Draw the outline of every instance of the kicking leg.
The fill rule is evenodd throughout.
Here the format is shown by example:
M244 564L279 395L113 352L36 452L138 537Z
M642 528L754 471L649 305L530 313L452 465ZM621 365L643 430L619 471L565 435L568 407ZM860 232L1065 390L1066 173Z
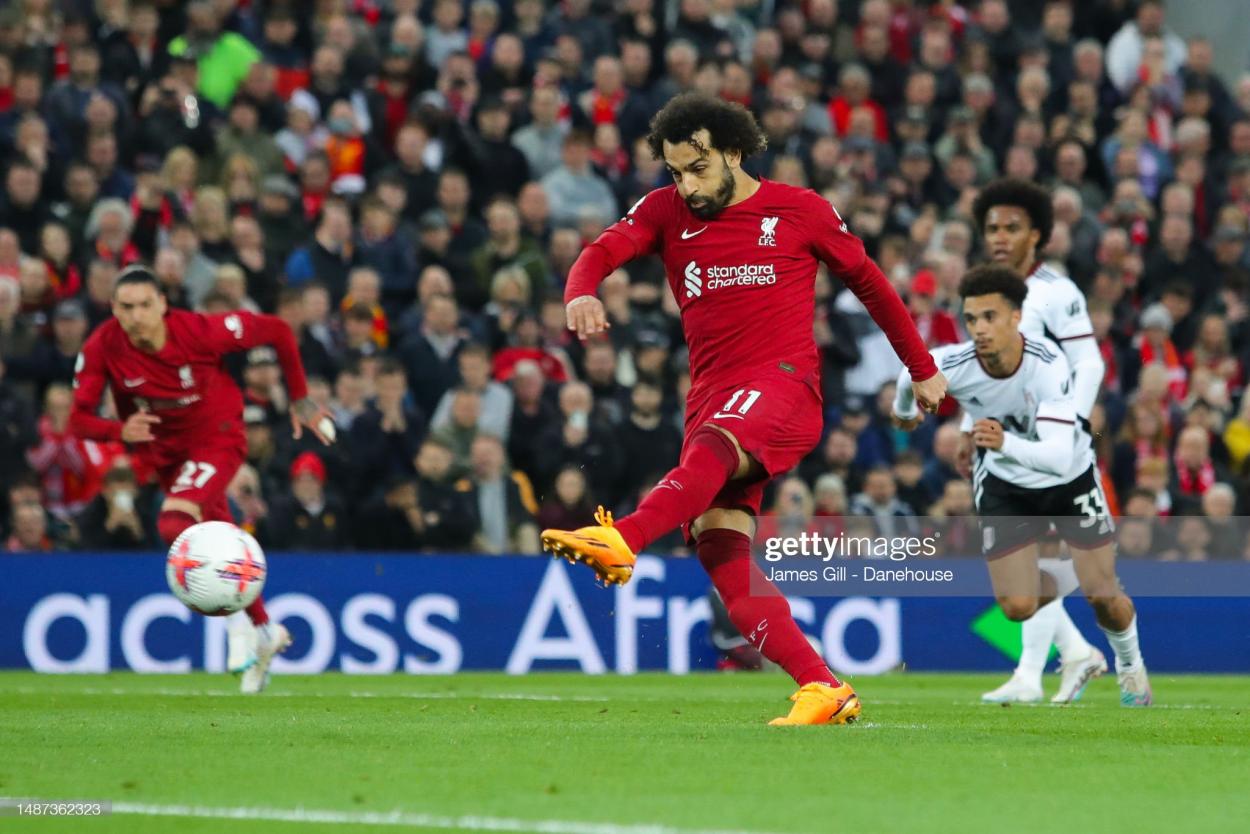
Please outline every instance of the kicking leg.
M1120 586L1115 570L1115 543L1109 543L1091 550L1072 549L1076 570L1083 592L1094 611L1098 622L1113 650L1116 660L1117 679L1121 690L1121 703L1126 706L1149 706L1153 698L1139 644L1135 606Z
M544 530L541 537L544 549L573 561L584 561L607 583L625 583L631 577L636 554L648 544L707 510L718 493L731 478L750 472L750 461L730 434L711 425L702 425L691 434L678 467L669 472L642 501L636 511L616 522L601 507L595 518L598 524L573 531Z

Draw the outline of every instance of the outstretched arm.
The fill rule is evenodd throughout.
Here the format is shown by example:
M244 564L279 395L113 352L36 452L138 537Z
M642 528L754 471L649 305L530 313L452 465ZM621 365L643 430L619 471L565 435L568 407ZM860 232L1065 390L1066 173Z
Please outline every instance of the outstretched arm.
M910 374L916 398L922 408L934 413L946 395L946 380L937 367L902 300L892 287L880 269L867 255L860 239L850 232L832 205L823 198L815 197L808 222L813 249L818 258L829 266L831 273L859 298L875 322L886 335L896 353Z
M292 404L290 410L294 439L300 439L304 428L310 429L326 446L334 441L336 434L331 414L308 399L306 377L296 341L290 326L278 316L236 311L231 313L205 316L208 343L213 350L221 354L241 351L263 345L271 346L275 350Z
M611 273L630 260L655 251L658 247L665 221L667 199L672 198L663 188L649 193L639 200L622 219L608 228L591 244L583 250L570 270L564 294L568 327L582 339L606 330L609 325L605 311L597 296L598 285Z

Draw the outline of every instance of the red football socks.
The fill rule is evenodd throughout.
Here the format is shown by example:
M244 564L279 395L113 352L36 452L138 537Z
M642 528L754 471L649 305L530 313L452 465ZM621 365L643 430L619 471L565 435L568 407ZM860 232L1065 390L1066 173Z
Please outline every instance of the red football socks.
M764 575L750 555L750 539L746 534L726 529L711 529L699 534L697 541L698 557L724 602L731 620L745 638L763 655L783 668L800 686L817 681L837 688L841 683L813 648L793 618L788 601ZM750 594L753 584L758 594Z
M708 427L702 427L693 433L677 467L669 472L645 497L634 512L616 522L615 526L633 552L638 553L648 544L684 523L692 520L708 509L716 495L736 471L738 464L738 451L732 440L719 431Z
M268 623L269 619L264 604L263 597L258 597L255 601L248 606L245 610L253 625L260 626Z
M157 523L159 534L167 545L171 545L182 532L197 523L194 517L185 512L177 510L166 510L159 513Z

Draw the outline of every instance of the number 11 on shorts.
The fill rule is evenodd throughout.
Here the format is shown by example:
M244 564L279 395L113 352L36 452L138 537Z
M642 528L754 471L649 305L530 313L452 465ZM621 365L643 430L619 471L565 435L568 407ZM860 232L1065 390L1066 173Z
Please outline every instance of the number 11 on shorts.
M761 392L756 390L738 389L718 412L713 415L713 419L731 418L736 419L745 419L745 415L760 397ZM738 401L744 394L748 395L737 409L737 413L731 413Z

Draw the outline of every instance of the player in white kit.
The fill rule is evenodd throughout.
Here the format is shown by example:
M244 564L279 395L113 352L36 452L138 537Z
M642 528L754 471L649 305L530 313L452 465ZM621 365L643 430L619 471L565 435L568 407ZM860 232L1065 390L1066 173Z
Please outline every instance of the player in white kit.
M1053 224L1051 194L1033 182L1016 179L999 179L985 186L974 206L974 216L983 235L991 262L1013 268L1029 288L1022 310L1020 330L1028 336L1045 336L1059 345L1072 371L1072 393L1079 419L1087 424L1105 374L1105 365L1097 347L1083 294L1068 277L1038 258L1049 240ZM1062 595L1046 605L1022 624L1022 652L1017 666L1008 682L982 696L988 703L1041 701L1043 672L1052 642L1058 647L1062 671L1059 689L1051 701L1064 704L1078 699L1089 681L1108 670L1104 655L1081 635L1064 607ZM1063 586L1076 587L1071 561L1057 558L1057 544L1052 540L1043 544L1043 567L1061 578ZM965 449L971 449L970 435L965 434Z
M1025 335L1019 328L1026 294L1032 291L1011 268L988 264L969 271L960 285L964 324L974 340L931 351L948 382L948 393L963 405L975 450L974 497L982 532L982 545L999 605L1011 620L1025 621L1047 604L1074 590L1075 584L1061 574L1039 568L1037 543L1054 527L1072 551L1076 577L1116 655L1122 705L1148 706L1153 698L1138 643L1134 605L1120 586L1115 572L1114 524L1104 501L1087 424L1078 414L1070 368L1061 350L1049 338ZM896 423L911 430L923 419L910 394L910 377L902 372L894 406Z

